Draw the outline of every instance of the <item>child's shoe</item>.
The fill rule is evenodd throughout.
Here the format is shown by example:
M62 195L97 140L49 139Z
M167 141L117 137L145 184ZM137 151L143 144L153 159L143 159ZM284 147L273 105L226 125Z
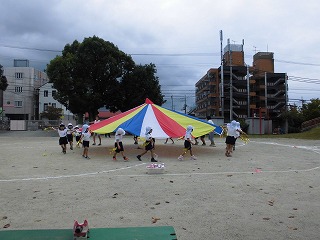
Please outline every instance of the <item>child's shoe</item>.
M113 156L113 160L116 161L117 160L115 156Z
M157 162L157 160L153 158L151 158L151 162Z
M124 161L128 161L129 159L128 158L124 156L124 158L123 156Z
M138 160L141 161L143 161L141 159L141 155L137 155Z
M193 154L191 157L191 160L197 160L197 159Z
M183 156L181 154L178 158L178 160L182 161L183 160Z

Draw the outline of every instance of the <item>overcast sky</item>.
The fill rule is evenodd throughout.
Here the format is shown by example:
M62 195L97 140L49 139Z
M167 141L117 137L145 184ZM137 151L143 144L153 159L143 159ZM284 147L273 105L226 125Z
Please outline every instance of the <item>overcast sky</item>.
M289 101L299 103L299 99L307 100L320 97L320 29L319 18L320 0L314 0L227 0L223 1L209 0L49 0L18 0L14 1L0 0L1 5L0 24L0 64L6 67L13 66L13 59L30 59L30 66L43 70L52 58L58 55L65 45L76 40L82 42L85 37L97 36L118 46L120 50L131 55L137 64L155 63L157 72L168 107L179 111L186 97L188 106L195 105L194 84L211 68L218 68L220 64L220 43L219 30L223 31L223 48L229 38L231 43L240 44L244 38L245 63L252 65L253 55L259 51L274 52L275 72L286 73L289 77Z

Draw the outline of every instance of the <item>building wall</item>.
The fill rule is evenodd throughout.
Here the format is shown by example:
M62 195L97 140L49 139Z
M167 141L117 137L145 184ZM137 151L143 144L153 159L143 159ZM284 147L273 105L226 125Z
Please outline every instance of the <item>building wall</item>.
M228 51L227 53L224 54L224 61L226 66L232 65L233 66L245 66L244 59L244 52L231 52L231 56Z
M274 64L273 53L267 52L260 52L254 55L253 62L254 66L240 65L234 64L234 59L240 63L244 62L242 48L236 44L233 48L232 44L230 47L232 56L232 64L230 65L231 61L229 52L225 50L230 48L225 46L223 72L224 81L223 84L223 96L222 92L221 67L216 69L210 69L196 84L196 106L195 115L199 117L203 117L207 114L223 117L226 122L235 119L244 119L256 116L262 116L268 120L271 119L275 122L279 121L280 114L285 111L286 107L287 97L286 74L282 73L274 73ZM214 80L209 78L209 71L214 76ZM248 74L250 72L250 79Z
M275 54L268 52L257 52L253 57L253 70L255 75L263 75L265 72L274 73L274 60L273 55Z
M217 75L218 73L217 69L210 69L196 84L196 103L197 107L196 112L196 116L200 118L206 118L206 116L215 116L220 113L216 112L219 111L219 89L217 89L219 86L219 79Z
M75 124L74 117L73 113L69 111L66 107L56 100L54 98L54 92L57 92L57 90L53 88L53 83L47 83L45 84L39 88L39 114L40 114L44 111L47 106L51 106L62 109L62 121L66 122L70 122L74 124Z
M7 77L8 85L7 90L3 94L3 107L5 115L11 119L20 120L32 120L36 118L37 107L36 90L38 88L45 83L49 81L46 73L42 72L31 67L5 67L3 75Z
M264 118L270 119L268 118L274 119L280 116L280 114L286 110L287 100L286 77L286 73L268 73L266 71L264 75L258 75L251 77L253 78L250 87L250 104L251 118L254 114L256 115L260 115L262 114Z
M225 48L224 49L224 54L223 59L224 65L229 66L245 66L244 58L243 45L241 44L227 44Z

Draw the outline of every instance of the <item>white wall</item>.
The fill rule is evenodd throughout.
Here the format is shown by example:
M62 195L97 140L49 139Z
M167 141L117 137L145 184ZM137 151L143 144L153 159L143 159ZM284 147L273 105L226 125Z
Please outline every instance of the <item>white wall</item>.
M44 105L46 104L49 106L54 106L57 108L61 108L63 111L63 117L62 121L67 124L69 122L74 123L73 117L73 113L68 110L67 109L66 107L56 100L54 98L52 94L53 90L57 92L57 90L53 88L53 83L47 83L45 84L39 88L39 114L41 114L44 110ZM46 96L45 97L45 93L47 90L48 95Z

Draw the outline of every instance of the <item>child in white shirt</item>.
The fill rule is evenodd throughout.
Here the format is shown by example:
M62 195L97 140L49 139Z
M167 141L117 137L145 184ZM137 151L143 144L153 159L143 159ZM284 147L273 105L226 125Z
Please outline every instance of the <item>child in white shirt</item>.
M60 145L62 149L62 153L66 154L66 145L68 144L67 135L67 129L66 129L64 124L62 122L59 126L59 128L57 130L60 138L59 139L59 145Z
M142 154L138 155L137 156L138 160L141 161L141 156L142 156L149 151L150 151L151 155L151 162L156 162L158 161L154 158L155 156L154 151L153 153L154 147L154 140L151 134L152 132L152 128L150 127L146 127L146 131L145 136L146 140L145 145L145 150Z
M85 124L86 125L83 125L82 129L82 133L80 141L82 140L83 146L84 148L82 157L83 156L85 158L90 159L90 157L88 155L88 151L90 142L91 132L89 130L89 126Z
M184 139L185 137L184 148L185 148L183 153L178 157L178 160L183 160L184 155L189 151L190 152L191 160L195 160L197 159L193 154L192 149L192 145L194 145L196 144L192 142L192 136L193 126L189 125L186 129L186 133Z
M124 161L128 161L129 160L124 154L124 149L122 141L123 136L125 135L125 131L121 128L118 128L115 134L115 142L114 147L116 148L114 152L113 159L113 160L117 160L116 157L117 153L121 153L122 157L123 157Z

